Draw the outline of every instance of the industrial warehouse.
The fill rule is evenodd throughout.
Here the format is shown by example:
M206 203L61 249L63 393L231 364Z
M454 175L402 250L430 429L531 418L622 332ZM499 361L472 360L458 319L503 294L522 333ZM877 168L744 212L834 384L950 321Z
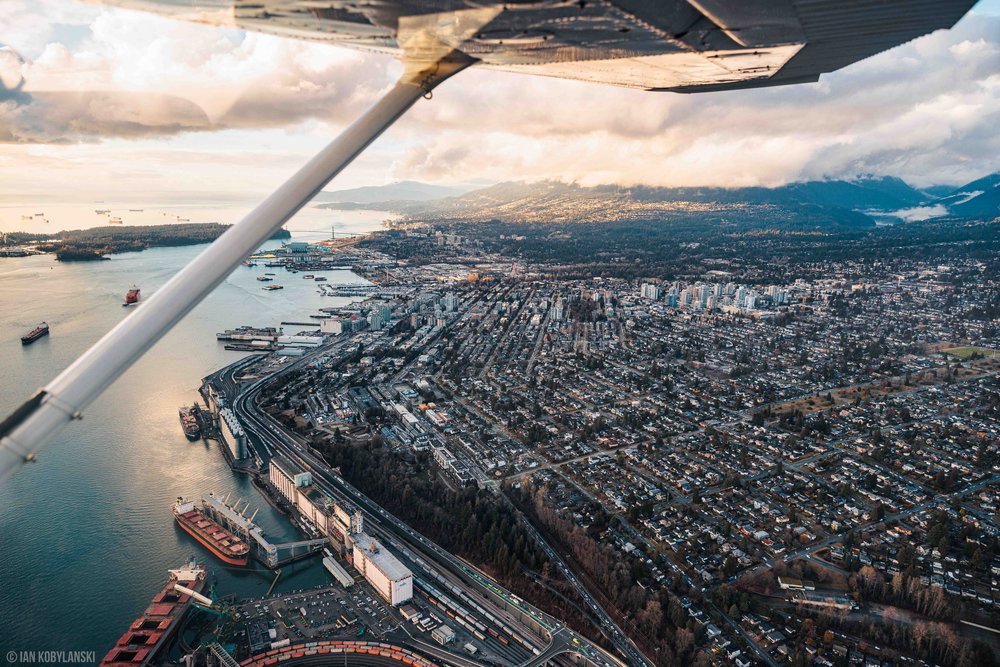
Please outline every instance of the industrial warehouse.
M329 539L336 552L362 574L382 597L392 605L401 605L413 598L413 577L409 569L373 538L364 532L364 525L362 513L354 508L349 509L325 496L313 487L312 475L285 456L276 456L271 459L269 467L269 481L274 488L296 511L307 527ZM324 566L346 587L349 577L334 559L328 556L324 558Z

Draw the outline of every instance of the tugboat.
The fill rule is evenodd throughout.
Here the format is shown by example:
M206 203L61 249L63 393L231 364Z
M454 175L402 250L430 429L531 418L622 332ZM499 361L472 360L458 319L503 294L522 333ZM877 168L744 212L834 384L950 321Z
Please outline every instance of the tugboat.
M179 417L185 436L192 441L197 440L200 436L200 426L197 417L197 405L189 407L183 407L179 409Z
M21 341L22 345L28 345L43 337L47 336L49 333L49 326L44 321L33 330L21 337Z
M123 305L125 307L138 303L140 299L140 290L137 286L133 285L131 289L129 289L125 297Z

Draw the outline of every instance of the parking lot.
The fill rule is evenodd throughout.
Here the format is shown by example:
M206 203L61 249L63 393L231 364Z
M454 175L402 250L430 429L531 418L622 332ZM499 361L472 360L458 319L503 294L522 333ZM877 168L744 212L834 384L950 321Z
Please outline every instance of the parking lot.
M393 613L388 605L361 582L346 590L338 585L296 591L262 599L250 599L236 608L236 620L238 632L251 650L258 650L264 641L273 642L289 639L293 642L301 639L368 638L380 639L400 625L400 621Z

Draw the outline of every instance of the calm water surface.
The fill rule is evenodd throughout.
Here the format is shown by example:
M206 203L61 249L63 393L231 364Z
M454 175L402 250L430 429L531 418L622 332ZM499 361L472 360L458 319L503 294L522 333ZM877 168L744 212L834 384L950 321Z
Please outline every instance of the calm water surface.
M166 581L166 571L194 555L208 564L221 594L262 595L270 585L274 574L258 566L245 569L229 568L209 554L172 522L171 505L177 495L196 496L208 491L240 495L261 508L256 519L268 535L280 541L296 537L288 522L259 496L246 477L232 474L214 445L187 442L180 429L176 408L198 399L199 378L241 357L241 353L226 352L215 339L215 332L244 324L277 326L280 321L305 321L318 308L347 302L318 295L315 283L279 269L255 268L241 267L87 410L82 421L71 425L39 458L0 487L0 656L10 650L93 650L99 660ZM0 411L4 416L131 311L120 306L125 292L134 283L149 297L204 245L113 255L109 262L59 263L46 256L0 260ZM315 559L284 568L276 591L303 588L330 580ZM48 321L52 335L24 348L18 338L41 321ZM283 290L265 293L255 277L271 270ZM351 221L354 232L378 227L381 215ZM361 281L349 271L326 272L330 283ZM316 238L315 234L297 233L295 239Z

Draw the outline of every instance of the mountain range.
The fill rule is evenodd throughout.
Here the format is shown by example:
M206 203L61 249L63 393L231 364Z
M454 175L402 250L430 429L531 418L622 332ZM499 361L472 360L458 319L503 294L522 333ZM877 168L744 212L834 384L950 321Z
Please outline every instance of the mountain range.
M702 213L714 215L718 220L745 219L759 226L768 220L781 221L779 226L808 227L844 226L849 227L873 226L877 222L893 222L944 217L994 218L1000 215L1000 172L956 188L940 186L920 190L895 177L865 177L849 180L819 180L792 183L776 187L690 187L674 188L643 186L625 187L611 185L588 187L553 181L531 183L505 182L478 189L431 185L411 181L321 194L326 208L349 208L367 205L394 210L414 219L446 219L562 222L668 218L682 214Z
M461 195L474 188L470 186L447 186L423 183L415 181L400 181L381 186L366 186L357 188L332 191L322 191L314 200L318 202L333 203L366 204L407 201L412 202L418 202L434 200Z
M935 203L948 209L951 215L962 217L994 217L1000 215L1000 173L995 173L967 184L947 195L938 199Z

